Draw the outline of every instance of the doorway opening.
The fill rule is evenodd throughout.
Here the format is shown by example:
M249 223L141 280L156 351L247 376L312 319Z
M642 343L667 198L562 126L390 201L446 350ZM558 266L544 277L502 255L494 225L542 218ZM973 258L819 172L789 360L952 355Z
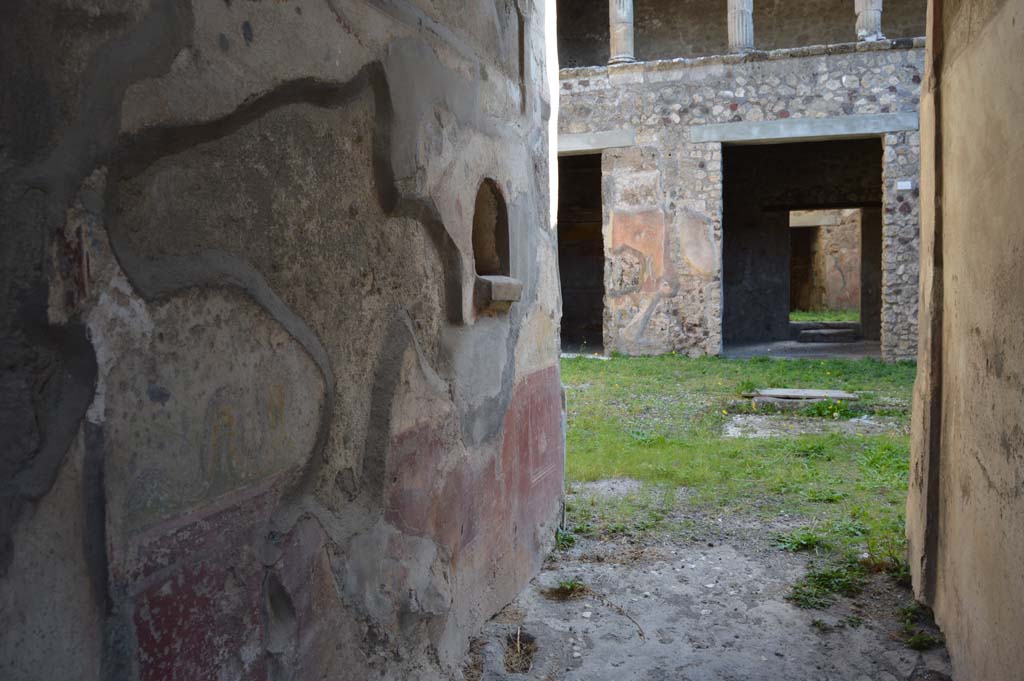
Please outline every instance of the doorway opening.
M562 303L561 342L563 352L574 352L590 354L603 352L604 286L604 246L602 232L603 219L601 181L601 154L559 157L558 251Z
M861 289L863 278L860 271L871 264L864 262L862 242L864 215L864 208L847 208L832 210L795 211L790 212L790 323L799 339L800 330L821 331L823 335L831 334L837 340L860 335Z
M763 145L727 146L723 148L724 185L723 246L723 341L728 353L730 349L792 343L796 354L844 354L878 356L881 313L881 260L882 144L878 138L869 139ZM815 348L798 348L795 343L820 344Z

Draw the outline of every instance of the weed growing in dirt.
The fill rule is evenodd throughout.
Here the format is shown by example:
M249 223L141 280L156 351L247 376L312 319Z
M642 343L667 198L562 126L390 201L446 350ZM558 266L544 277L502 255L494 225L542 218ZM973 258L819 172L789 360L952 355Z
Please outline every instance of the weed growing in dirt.
M821 619L813 619L810 625L822 633L828 633L838 629L849 628L858 628L864 625L863 619L855 615L850 615L845 617L834 625L830 625Z
M556 549L565 551L573 547L576 542L576 536L570 531L563 530L562 528L556 528Z
M808 528L803 528L786 533L776 535L776 545L785 550L794 552L803 551L811 551L830 547L830 542L826 537Z
M536 640L530 635L524 632L518 627L516 632L508 635L505 648L504 665L507 672L514 674L524 674L530 671L537 648Z
M904 639L908 648L919 651L929 650L944 645L944 639L940 636L924 631L918 631Z
M913 600L899 610L903 625L903 639L906 646L914 650L922 651L945 645L942 636L919 626L931 620L932 616L931 610Z
M851 418L854 414L849 405L849 403L842 400L835 400L827 399L822 401L816 402L803 409L802 413L806 416L831 419L835 420Z
M899 609L899 614L905 628L909 628L914 626L920 621L924 614L924 607L919 603L915 601L911 601Z
M559 581L557 586L542 590L543 595L548 598L553 600L564 601L578 599L592 593L591 589L584 583L576 579Z
M866 573L863 567L855 560L846 560L821 567L813 568L793 586L786 598L799 607L807 609L822 609L834 603L837 595L848 596L856 596L863 589Z
M853 628L858 628L862 626L864 622L862 618L856 615L850 615L845 617L843 621L844 625Z

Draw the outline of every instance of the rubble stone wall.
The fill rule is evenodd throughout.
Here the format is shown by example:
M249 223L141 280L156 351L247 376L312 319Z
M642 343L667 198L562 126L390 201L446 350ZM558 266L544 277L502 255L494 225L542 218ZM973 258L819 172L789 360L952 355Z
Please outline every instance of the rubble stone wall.
M439 679L457 673L471 634L531 579L553 539L563 485L563 440L557 334L559 307L555 234L550 224L547 123L552 106L545 77L544 3L522 0L468 3L308 1L190 3L186 0L15 2L0 12L0 216L3 237L0 408L0 613L0 677L7 679ZM509 309L478 308L472 239L475 197L485 178L494 181L507 208L510 272L523 294Z
M920 231L919 185L917 179L920 173L920 132L907 131L884 135L882 238L882 289L881 338L884 357L891 360L913 359L916 355L918 338L918 302ZM909 182L911 186L906 189L899 189L901 182L905 186Z
M560 133L566 134L622 130L635 131L636 146L603 151L606 270L605 350L636 354L654 354L674 351L695 355L718 354L722 343L722 223L723 195L722 144L692 141L691 130L705 124L895 113L917 113L923 68L923 40L805 48L764 53L562 70L561 75ZM915 332L917 237L916 233L918 134L912 130L882 137L884 236L887 252L883 276L886 300L902 309L890 311L883 324L883 352L887 359L912 358Z

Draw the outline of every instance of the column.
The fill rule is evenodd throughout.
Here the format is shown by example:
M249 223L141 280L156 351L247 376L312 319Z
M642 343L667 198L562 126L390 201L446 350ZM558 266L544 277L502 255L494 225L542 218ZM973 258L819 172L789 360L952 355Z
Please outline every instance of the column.
M634 54L634 12L632 0L609 0L610 34L610 64L626 63L635 61Z
M753 14L753 0L728 0L728 35L730 52L742 52L754 50Z
M875 41L884 39L881 22L883 0L855 0L856 24L857 39L865 41Z

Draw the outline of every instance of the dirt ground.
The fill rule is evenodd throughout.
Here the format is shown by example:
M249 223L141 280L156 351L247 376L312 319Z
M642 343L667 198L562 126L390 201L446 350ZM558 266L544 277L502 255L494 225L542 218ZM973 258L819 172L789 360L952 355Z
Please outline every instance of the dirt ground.
M554 551L541 574L504 611L494 618L474 645L463 672L467 681L505 679L607 681L949 681L949 655L941 648L920 652L907 648L901 637L901 607L911 601L911 592L884 575L871 576L865 590L855 598L842 598L825 610L801 609L784 599L791 585L803 575L810 559L807 554L781 551L771 537L800 525L797 518L706 517L698 508L687 506L684 496L676 511L694 530L683 536L656 534L602 541L580 537L570 549ZM576 494L622 495L636 487L632 481L603 481L582 486ZM573 594L557 591L560 585L572 584Z
M722 436L728 438L765 438L791 435L836 433L848 435L870 435L888 433L905 433L906 428L894 419L866 416L845 420L810 419L781 415L737 414L732 416L723 427Z

